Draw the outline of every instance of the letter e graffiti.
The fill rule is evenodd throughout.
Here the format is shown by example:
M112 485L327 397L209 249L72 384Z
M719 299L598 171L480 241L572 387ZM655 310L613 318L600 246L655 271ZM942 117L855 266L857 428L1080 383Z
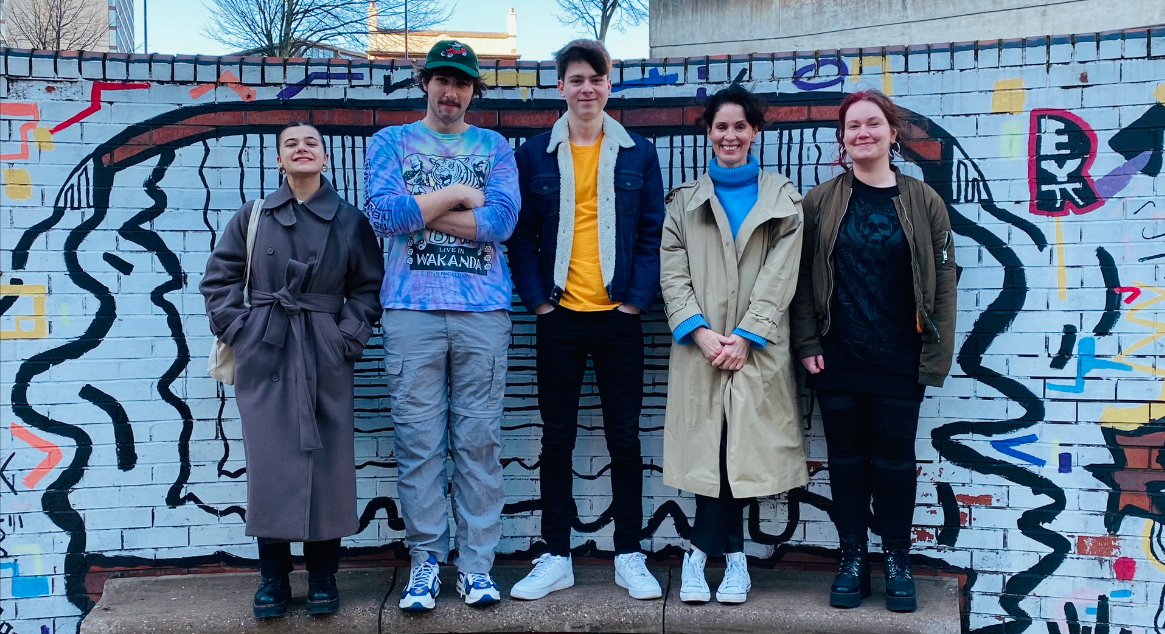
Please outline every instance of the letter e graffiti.
M1089 170L1096 156L1097 140L1095 133L1085 121L1068 111L1052 109L1036 109L1031 112L1029 139L1029 184L1031 213L1049 216L1064 216L1071 212L1077 214L1086 213L1102 205L1103 201L1097 193Z

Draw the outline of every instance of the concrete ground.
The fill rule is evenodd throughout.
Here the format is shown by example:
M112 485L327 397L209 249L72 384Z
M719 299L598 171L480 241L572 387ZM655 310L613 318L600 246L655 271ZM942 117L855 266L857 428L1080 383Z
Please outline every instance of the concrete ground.
M840 610L827 605L831 573L794 570L750 570L753 586L746 604L732 606L715 603L691 605L678 601L679 568L651 567L665 591L664 599L637 602L614 584L612 567L575 565L576 586L532 602L509 600L508 589L529 570L528 566L496 566L493 572L506 598L499 604L479 609L465 605L455 591L456 570L442 567L442 590L435 611L418 614L401 612L397 606L400 588L408 579L408 568L342 570L337 578L342 600L338 614L309 617L304 610L306 573L292 574L294 604L285 616L258 622L251 615L251 599L258 582L258 574L208 574L110 579L99 603L81 624L81 634L226 634L258 632L275 633L363 633L440 634L464 632L691 632L833 634L959 634L960 626L957 580L946 577L918 577L919 611L906 615L885 610L881 579L874 576L874 595L856 609ZM714 592L724 570L709 568L705 574Z

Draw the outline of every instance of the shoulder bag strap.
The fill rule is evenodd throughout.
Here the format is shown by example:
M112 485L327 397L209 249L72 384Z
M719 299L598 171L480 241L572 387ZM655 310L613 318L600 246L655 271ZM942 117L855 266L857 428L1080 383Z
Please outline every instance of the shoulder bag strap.
M245 283L243 293L243 302L246 307L250 308L250 294L249 290L250 282L250 276L252 265L252 259L259 223L259 217L261 214L261 206L264 200L261 198L254 201L249 217L247 237L247 260L245 278Z

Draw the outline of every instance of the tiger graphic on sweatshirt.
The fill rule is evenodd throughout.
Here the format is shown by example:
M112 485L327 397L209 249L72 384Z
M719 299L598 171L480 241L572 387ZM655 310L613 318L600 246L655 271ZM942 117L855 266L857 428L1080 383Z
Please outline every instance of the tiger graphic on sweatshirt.
M407 263L412 270L453 271L486 275L493 265L493 246L446 234L426 228L412 234L408 240ZM447 157L412 154L404 158L410 167L403 176L413 194L429 193L455 184L462 184L484 190L489 177L490 165L488 156L471 155ZM465 211L460 205L455 211Z

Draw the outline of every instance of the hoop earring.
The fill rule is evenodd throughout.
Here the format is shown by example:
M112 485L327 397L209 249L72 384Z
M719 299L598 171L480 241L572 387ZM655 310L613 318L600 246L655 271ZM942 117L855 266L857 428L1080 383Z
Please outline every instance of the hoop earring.
M321 172L326 173L329 169L329 167L325 164L322 169Z
M284 167L280 166L278 170L278 172L281 176L286 174L286 171Z
M896 141L890 147L891 152L895 153L901 156L902 150L900 142Z

